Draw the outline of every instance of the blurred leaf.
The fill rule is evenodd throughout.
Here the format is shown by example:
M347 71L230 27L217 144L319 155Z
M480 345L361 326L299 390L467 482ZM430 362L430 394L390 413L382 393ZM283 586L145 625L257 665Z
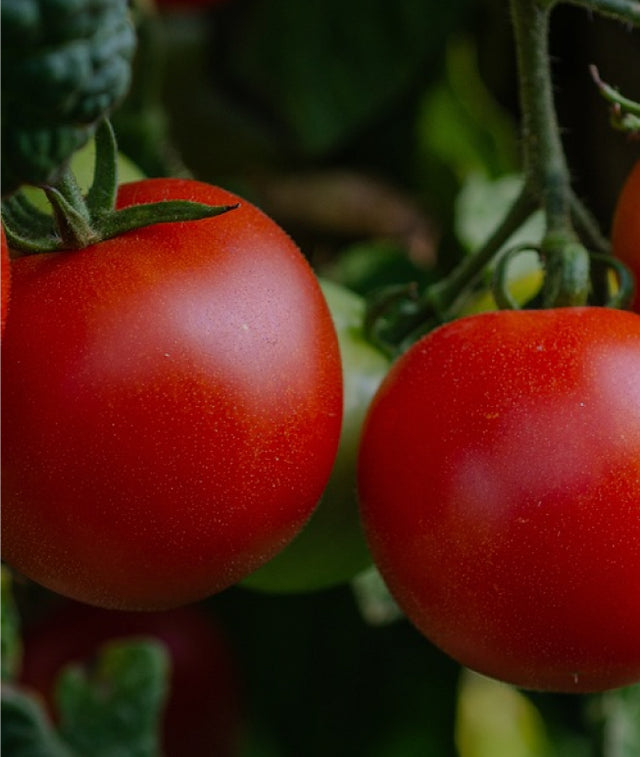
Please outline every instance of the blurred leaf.
M94 757L156 757L159 753L159 720L167 689L168 658L164 647L155 641L114 642L104 647L93 669L87 670L78 665L67 667L60 677L56 692L60 713L60 732L78 754Z
M391 623L405 616L404 615L387 588L382 577L374 565L357 575L352 582L352 588L356 602L365 622L375 626Z
M461 679L458 703L458 713L456 727L456 736L460 757L544 757L550 753L549 746L542 717L533 704L514 687L479 675L466 670Z
M589 705L588 713L596 731L596 754L600 757L638 757L640 753L640 684L632 686L609 691L593 696Z
M462 245L470 252L480 247L493 232L519 194L523 179L519 174L504 175L496 179L491 179L478 173L472 173L466 179L458 195L455 206L455 232ZM538 244L541 240L544 232L544 220L542 212L538 211L504 244L504 249L522 243Z
M40 703L29 695L7 684L2 685L2 718L1 741L2 753L8 757L72 757L74 753L62 742L48 720Z
M501 221L522 187L522 176L514 174L506 175L495 180L474 172L465 181L456 199L454 222L454 230L459 242L470 253L482 246ZM516 254L508 264L507 279L513 298L522 304L534 297L542 285L543 272L539 257L535 251L527 250ZM501 251L523 243L534 245L539 244L544 234L544 218L541 211L536 211L509 239ZM491 277L488 270L484 287L466 301L459 315L466 315L496 309L497 306L490 287Z
M19 618L14 602L12 592L12 577L8 568L2 565L0 578L1 582L1 592L0 599L1 603L0 612L1 676L3 681L12 680L16 675L20 666L21 648Z
M518 167L517 134L516 125L513 120L494 98L479 75L474 42L466 38L452 40L448 48L446 62L445 77L429 90L425 97L419 114L418 127L419 150L427 167L436 162L446 165L461 181L471 172L477 172L495 178Z
M448 35L459 20L468 0L450 0L444 4L436 0L395 0L352 0L348 3L338 0L259 0L251 6L251 15L243 18L228 46L230 57L227 66L243 87L264 104L288 128L299 148L308 153L319 155L340 145L371 119L397 102L440 56Z
M498 225L517 196L522 186L522 176L512 174L494 180L475 172L467 178L456 199L454 222L454 230L459 243L470 253L482 246ZM539 290L543 277L543 270L537 253L531 249L516 254L509 263L507 279L511 293L515 300L523 304L532 298ZM509 239L501 251L523 243L534 245L539 244L544 234L544 218L541 211L536 211ZM490 271L488 271L484 287L469 298L459 315L467 315L497 308L490 286Z
M425 282L429 274L410 260L406 250L391 241L385 240L371 240L353 244L341 251L340 256L322 269L322 275L360 294L365 295L382 286L391 283Z

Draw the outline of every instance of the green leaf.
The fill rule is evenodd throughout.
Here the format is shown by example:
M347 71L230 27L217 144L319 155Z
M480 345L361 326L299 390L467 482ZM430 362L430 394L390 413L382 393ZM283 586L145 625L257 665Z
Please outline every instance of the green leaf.
M54 182L73 154L93 136L96 124L125 96L131 80L131 61L135 51L136 41L126 0L76 0L69 2L6 0L2 4L2 152L3 156L2 195L11 194L23 184L39 185Z
M60 716L60 733L78 754L94 757L156 757L160 754L159 737L160 714L167 694L169 661L164 647L159 643L142 640L138 642L114 642L104 647L95 665L88 670L78 666L71 666L64 671L59 680L56 693Z
M522 176L515 174L505 175L493 180L481 174L473 173L466 179L456 201L455 208L455 231L457 238L470 253L481 246L493 232L519 194L523 183ZM526 243L536 245L541 242L544 232L544 216L540 211L535 213L509 239L504 248Z
M352 0L348 3L338 0L266 0L252 4L250 17L243 18L229 44L230 60L224 62L242 88L264 103L292 135L298 149L317 156L340 146L366 124L400 101L416 83L428 75L441 55L448 33L459 20L468 0L423 0L419 3L412 0Z
M1 740L2 754L8 757L73 757L73 753L60 739L48 720L42 707L38 701L24 692L10 685L3 684L1 709L2 719Z
M496 228L520 193L523 182L522 176L517 174L505 175L493 180L479 173L472 173L465 181L456 199L455 208L454 228L456 236L466 251L470 253L482 246ZM516 255L510 260L506 276L513 298L523 304L536 294L540 287L543 275L540 260L535 250L527 250ZM521 244L538 245L544 234L544 217L542 211L537 211L511 236L498 254ZM496 309L497 305L491 291L485 288L477 297L472 297L463 310L462 315Z
M588 711L591 721L594 726L597 746L595 754L601 757L637 757L640 753L640 683L633 686L612 690L599 695L595 695L590 699Z
M495 99L479 75L474 43L467 38L452 40L447 51L445 77L426 93L420 110L417 127L419 152L426 166L436 161L447 166L461 181L471 172L477 172L494 178L515 170L518 165L517 132L515 121Z
M21 647L19 621L19 616L13 600L12 589L12 577L8 568L2 566L0 575L1 585L0 601L1 605L0 612L1 673L3 682L13 680L18 672L21 656Z
M533 703L515 687L465 670L460 682L456 728L456 739L460 757L548 757L551 749L543 718Z
M406 249L391 241L383 240L368 240L355 243L341 250L340 255L322 270L322 275L359 294L365 295L390 282L398 283L408 283L414 281L424 283L427 278L427 272L416 265L410 260Z

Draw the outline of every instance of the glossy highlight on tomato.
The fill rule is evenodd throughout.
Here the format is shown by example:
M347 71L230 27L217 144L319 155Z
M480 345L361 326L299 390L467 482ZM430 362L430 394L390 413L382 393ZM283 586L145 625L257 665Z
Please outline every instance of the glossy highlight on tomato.
M489 313L463 318L440 327L416 343L396 363L376 394L365 423L359 461L359 488L362 516L372 553L389 588L409 619L434 643L466 667L525 688L575 692L593 691L622 686L640 680L640 367L640 315L596 307Z
M304 525L319 499L331 471L341 428L342 380L338 343L328 307L310 266L286 233L254 206L221 189L191 180L153 179L123 185L119 191L118 207L171 199L189 199L216 205L241 204L222 216L200 221L156 224L78 251L28 256L13 261L12 312L5 331L2 367L3 558L19 571L52 590L87 603L118 609L161 609L191 602L232 585L282 549Z
M636 289L632 308L640 314L640 159L625 181L616 205L613 222L611 238L613 253L630 268L635 277L636 283Z

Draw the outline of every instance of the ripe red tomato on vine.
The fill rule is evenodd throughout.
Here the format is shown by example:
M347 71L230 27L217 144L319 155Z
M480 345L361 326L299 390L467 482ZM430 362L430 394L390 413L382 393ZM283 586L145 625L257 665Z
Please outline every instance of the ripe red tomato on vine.
M12 311L3 340L2 383L3 502L2 515L4 560L51 590L88 603L119 609L160 609L187 603L226 588L262 565L292 539L309 517L321 495L332 468L341 428L342 382L339 348L331 315L311 267L286 233L253 205L241 200L239 207L213 219L151 225L77 251L29 255L12 263ZM222 189L191 180L157 179L122 185L118 198L119 208L172 199L186 199L214 205L232 205L240 199Z
M640 316L629 312L595 307L488 313L463 318L438 328L412 346L394 365L375 397L364 425L359 461L361 512L371 551L390 590L411 621L440 648L467 667L525 688L580 692L619 687L640 679Z
M634 301L632 306L635 311L640 313L640 161L638 161L625 181L616 205L612 229L612 247L614 255L624 262L632 271L636 280L636 289Z

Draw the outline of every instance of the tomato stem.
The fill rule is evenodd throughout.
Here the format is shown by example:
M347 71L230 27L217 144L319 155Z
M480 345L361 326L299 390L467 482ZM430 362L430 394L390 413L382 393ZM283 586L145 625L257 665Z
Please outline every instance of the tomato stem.
M517 55L523 153L524 188L492 235L480 249L466 258L446 277L430 287L420 296L405 304L394 302L395 312L382 313L387 322L369 329L378 343L400 352L414 339L436 324L455 317L456 307L513 235L537 208L542 208L547 227L539 251L544 270L543 288L528 306L556 307L584 305L595 295L610 302L606 269L601 263L590 270L590 253L583 244L602 255L609 253L609 245L592 217L573 191L554 102L549 49L549 15L559 0L510 0ZM607 15L612 15L614 8L624 14L629 14L638 3L594 2L590 4ZM496 285L502 288L497 300L504 308L517 306L506 288L506 260Z
M463 259L461 263L447 277L430 287L426 292L425 299L429 306L444 319L448 317L459 299L477 280L499 251L517 229L521 227L536 209L535 199L529 186L525 185L502 221L482 247L473 254Z
M570 176L560 136L559 126L553 100L552 84L548 45L550 12L555 3L542 4L536 0L511 0L512 19L516 45L522 125L523 159L525 174L542 200L549 232L562 232L572 237L570 215Z
M133 206L119 210L115 207L117 191L117 164L118 152L114 131L106 119L96 130L96 158L93 184L85 197L70 168L63 169L55 183L42 187L51 205L52 215L43 214L35 208L19 192L3 203L3 224L12 249L28 254L50 251L82 249L90 245L142 227L162 223L200 220L217 216L238 206L214 206L186 200L163 201Z
M640 3L635 0L563 0L567 3L583 7L591 11L599 13L600 15L631 24L636 26L640 26Z

